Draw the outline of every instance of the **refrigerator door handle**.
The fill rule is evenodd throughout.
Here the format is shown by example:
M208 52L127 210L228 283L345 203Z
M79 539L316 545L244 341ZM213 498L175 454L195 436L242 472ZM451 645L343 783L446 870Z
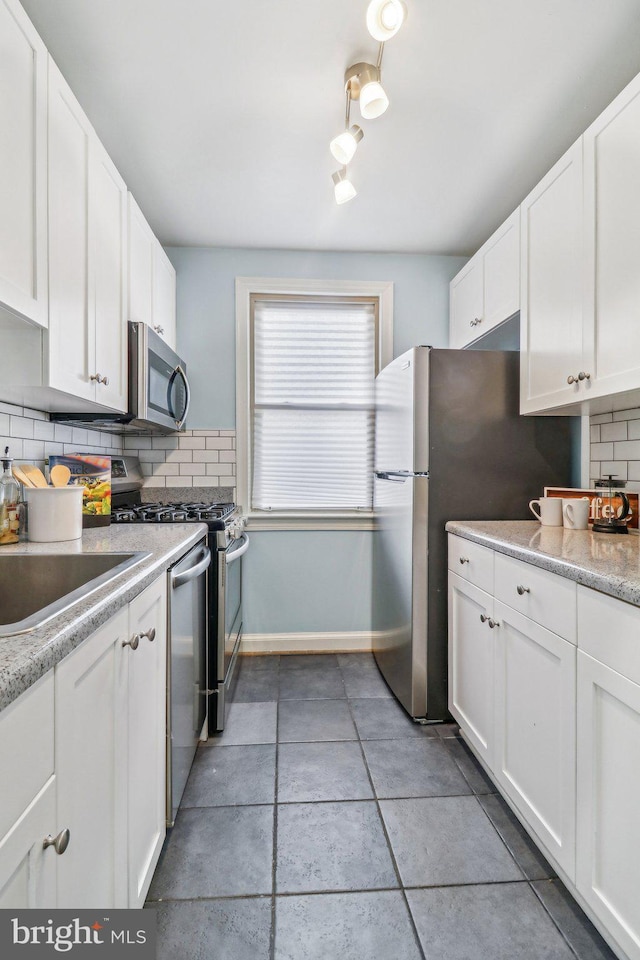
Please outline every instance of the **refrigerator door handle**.
M429 478L429 472L393 471L375 471L375 478L382 480L388 480L392 482L403 482L409 478L424 477Z

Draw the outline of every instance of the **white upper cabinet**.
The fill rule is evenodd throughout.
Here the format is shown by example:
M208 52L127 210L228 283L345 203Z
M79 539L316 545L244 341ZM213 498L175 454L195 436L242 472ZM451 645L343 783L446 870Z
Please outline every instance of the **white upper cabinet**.
M128 320L144 322L163 338L171 348L176 349L176 281L175 270L169 260L133 197L129 194L128 208L129 224L129 275Z
M126 272L126 187L106 153L84 113L54 62L50 60L49 85L49 313L48 386L122 412L127 409L125 292Z
M48 313L47 274L47 153L46 130L47 106L47 51L17 0L0 0L0 182L4 186L0 191L0 304L46 328Z
M589 386L587 375L592 371L592 357L583 333L583 200L582 141L578 140L536 187L521 205L521 413L533 413L578 400Z
M451 282L450 289L450 347L460 348L473 341L519 310L519 251L520 247L519 226L520 211L516 210L482 247Z
M586 270L585 329L594 341L593 392L602 395L640 388L640 192L640 77L636 77L584 134L584 176Z

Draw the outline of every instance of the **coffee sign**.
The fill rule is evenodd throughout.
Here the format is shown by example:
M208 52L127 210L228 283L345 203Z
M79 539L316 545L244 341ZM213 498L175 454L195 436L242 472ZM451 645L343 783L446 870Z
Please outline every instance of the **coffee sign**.
M544 497L571 498L590 498L589 523L622 515L623 507L620 497L615 494L610 498L604 489L589 489L544 487ZM625 491L624 491L628 499L631 512L630 518L627 524L628 529L639 531L639 494Z

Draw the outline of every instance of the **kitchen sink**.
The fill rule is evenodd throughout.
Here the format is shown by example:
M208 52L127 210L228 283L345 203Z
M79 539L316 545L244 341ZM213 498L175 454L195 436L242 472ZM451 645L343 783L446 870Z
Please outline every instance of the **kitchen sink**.
M144 552L128 553L76 554L32 554L0 556L0 637L7 637L26 632L40 626L75 603L83 599L121 573L151 555Z

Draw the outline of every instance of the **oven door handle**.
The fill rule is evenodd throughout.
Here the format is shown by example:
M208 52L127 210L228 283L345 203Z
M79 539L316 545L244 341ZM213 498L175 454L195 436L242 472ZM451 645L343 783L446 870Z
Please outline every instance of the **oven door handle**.
M177 588L201 575L211 564L211 552L207 547L203 547L201 557L198 563L184 572L177 574L171 573L171 585L173 589Z
M226 565L228 565L241 557L248 549L250 541L249 536L245 533L241 534L242 545L229 553L226 554Z

